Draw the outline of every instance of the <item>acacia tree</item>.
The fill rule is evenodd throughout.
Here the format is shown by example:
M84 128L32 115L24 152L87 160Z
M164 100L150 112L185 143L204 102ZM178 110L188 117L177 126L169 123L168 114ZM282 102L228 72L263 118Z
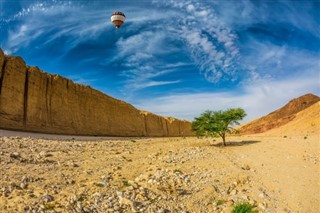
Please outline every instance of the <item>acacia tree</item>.
M210 136L212 137L219 136L222 138L224 146L226 146L226 134L228 133L232 133L234 129L233 128L234 125L238 125L240 120L242 120L246 115L245 111L241 108L236 108L234 109L229 109L225 111L206 111L203 113L192 122L192 130L196 132L197 136Z

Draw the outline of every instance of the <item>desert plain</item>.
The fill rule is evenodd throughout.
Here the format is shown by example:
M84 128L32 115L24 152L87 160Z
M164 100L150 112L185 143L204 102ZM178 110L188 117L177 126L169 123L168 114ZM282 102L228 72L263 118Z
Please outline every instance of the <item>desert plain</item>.
M300 134L296 131L286 134L281 132L227 137L227 147L221 146L221 138L180 137L162 138L111 138L44 135L1 130L0 143L0 212L226 212L231 212L235 205L242 202L252 203L258 212L304 212L315 213L320 212L320 181L319 177L320 171L319 134Z

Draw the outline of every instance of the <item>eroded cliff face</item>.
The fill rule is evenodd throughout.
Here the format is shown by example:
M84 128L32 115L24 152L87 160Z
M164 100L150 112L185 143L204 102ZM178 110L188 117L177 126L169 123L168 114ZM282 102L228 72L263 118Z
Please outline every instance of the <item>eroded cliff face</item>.
M70 80L57 75L51 75L46 73L35 67L28 67L21 57L5 56L0 48L0 128L7 129L59 134L122 136L189 136L193 135L190 122L169 118L159 116L148 112L139 111L131 105L122 101L115 99L89 87L74 83Z

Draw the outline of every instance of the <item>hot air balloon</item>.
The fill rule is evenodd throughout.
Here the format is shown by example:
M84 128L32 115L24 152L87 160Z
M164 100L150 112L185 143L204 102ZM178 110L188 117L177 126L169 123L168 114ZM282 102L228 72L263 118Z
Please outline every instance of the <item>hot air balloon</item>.
M121 25L125 22L126 18L124 14L124 13L117 11L118 12L113 12L111 16L111 20L114 25L117 29L120 28Z

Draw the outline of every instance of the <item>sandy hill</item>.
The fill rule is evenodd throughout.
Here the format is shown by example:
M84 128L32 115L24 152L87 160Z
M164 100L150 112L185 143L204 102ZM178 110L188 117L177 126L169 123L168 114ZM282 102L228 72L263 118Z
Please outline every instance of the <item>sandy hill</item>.
M277 128L289 123L293 121L298 123L297 119L305 123L307 118L303 118L307 113L302 113L298 115L298 113L306 109L311 106L320 101L320 97L312 94L307 94L292 100L287 104L281 108L267 115L252 121L244 125L239 129L242 134L253 134L265 132L269 130ZM302 118L295 119L297 116ZM305 124L299 124L303 126ZM314 119L318 118L316 116Z
M266 132L266 134L277 135L302 135L306 136L315 134L320 135L320 117L319 119L320 111L320 101L318 101L318 102L305 109L301 111L296 114L294 119L288 123L278 128L273 129Z

